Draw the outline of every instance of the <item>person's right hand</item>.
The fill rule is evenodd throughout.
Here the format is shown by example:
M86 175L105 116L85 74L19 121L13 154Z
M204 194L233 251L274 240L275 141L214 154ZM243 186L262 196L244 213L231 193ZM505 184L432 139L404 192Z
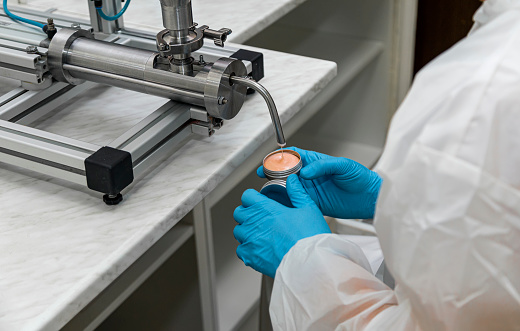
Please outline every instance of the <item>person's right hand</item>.
M294 147L287 148L297 152L302 156L303 167L300 172L300 179L305 189L324 215L344 219L366 219L373 218L378 195L382 180L377 173L350 159L335 157ZM256 172L260 177L265 178L262 165Z

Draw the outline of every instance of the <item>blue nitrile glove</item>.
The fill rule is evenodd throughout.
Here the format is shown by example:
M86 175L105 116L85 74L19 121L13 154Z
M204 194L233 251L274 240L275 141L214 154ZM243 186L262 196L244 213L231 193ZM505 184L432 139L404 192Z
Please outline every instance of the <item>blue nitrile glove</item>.
M287 191L294 208L290 208L270 199L256 191L251 189L245 191L242 197L242 205L236 208L234 217L238 224L235 228L233 234L240 244L237 249L237 255L245 264L262 273L274 278L277 269L286 253L301 239L324 233L330 233L330 229L318 207L305 191L296 175L290 175L287 180Z
M303 167L300 173L300 180L305 189L324 215L344 219L366 219L373 218L378 195L382 181L381 177L375 172L352 160L345 158L334 157L319 153L291 147L289 148L299 153L302 157ZM265 177L262 166L256 172L261 177Z

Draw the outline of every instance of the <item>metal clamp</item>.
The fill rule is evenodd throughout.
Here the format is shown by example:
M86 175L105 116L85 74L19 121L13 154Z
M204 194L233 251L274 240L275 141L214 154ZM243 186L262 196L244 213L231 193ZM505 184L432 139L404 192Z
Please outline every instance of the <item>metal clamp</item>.
M202 29L196 29L190 32L191 39L185 43L175 43L167 41L167 39L171 39L170 35L170 31L168 29L164 29L157 34L156 39L157 48L162 58L163 57L167 57L176 54L187 54L199 50L203 45L203 41L204 35Z
M190 38L187 42L181 43L177 43L167 40L172 39L170 30L166 29L159 32L156 37L156 45L161 57L167 57L176 54L186 54L194 52L201 48L204 42L204 38L212 39L215 45L220 47L224 47L224 43L232 32L232 30L227 28L223 28L219 30L212 30L206 25L204 25L199 28L195 28L195 24L190 30Z
M210 29L208 25L204 25L199 28L203 31L204 37L204 38L213 39L215 45L220 47L224 47L224 43L227 39L228 35L232 34L232 30L228 28L223 28L217 31L215 30Z

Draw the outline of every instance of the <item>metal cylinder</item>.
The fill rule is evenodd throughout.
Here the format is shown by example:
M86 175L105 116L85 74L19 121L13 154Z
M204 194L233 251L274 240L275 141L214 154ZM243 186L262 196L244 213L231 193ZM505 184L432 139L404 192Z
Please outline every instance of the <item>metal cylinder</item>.
M242 61L226 58L220 59L200 71L194 76L188 76L168 71L157 69L155 63L158 53L126 46L95 40L88 31L62 28L50 42L48 54L49 71L56 80L77 85L86 80L105 84L168 98L205 107L209 114L214 117L224 119L231 119L239 112L245 100L247 87L237 84L232 84L230 78L234 75L243 76L248 73Z
M84 38L77 38L69 47L66 51L66 63L77 66L86 67L93 69L131 77L140 79L144 79L144 75L147 65L151 58L155 57L155 53L150 51L130 47L101 41Z
M191 0L160 0L162 10L163 24L165 28L171 31L181 31L177 35L179 39L186 35L190 28L194 25L193 20L192 7Z
M173 75L169 72L154 68L154 64L157 53L151 51L100 41L83 38L77 38L70 46L66 53L66 57L65 62L71 65L83 67L124 76L153 82L169 86L191 90L203 93L205 86L206 74L199 77L182 77L178 75Z
M184 54L174 54L171 59L170 62L170 71L178 73L183 75L192 76L193 74L193 64L194 60L191 56Z

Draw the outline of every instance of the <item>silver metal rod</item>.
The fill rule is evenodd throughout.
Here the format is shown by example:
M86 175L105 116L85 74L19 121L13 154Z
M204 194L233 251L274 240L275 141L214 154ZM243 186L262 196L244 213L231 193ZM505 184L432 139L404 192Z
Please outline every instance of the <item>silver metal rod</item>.
M77 66L67 64L63 64L63 68L68 71L73 77L110 85L140 92L159 96L194 104L202 106L204 105L204 94L185 90L159 84L114 74Z
M81 185L86 186L86 178L84 174L80 174L73 172L57 167L39 162L33 159L25 159L18 156L13 155L2 152L0 147L0 162L2 162L33 171L72 182Z
M55 134L15 123L11 123L6 121L0 121L0 131L12 132L24 137L25 137L62 147L67 149L89 154L88 156L101 148L101 146Z
M37 54L28 54L25 49L21 50L16 46L21 44L10 41L2 41L2 43L0 46L0 62L17 66L33 70L37 68L36 66L37 62L41 59L41 55Z
M85 170L85 159L98 150L100 147L95 145L67 138L39 130L23 126L18 124L3 121L0 125L0 147L1 153L7 154L21 158L25 158L34 162L41 163L62 169L82 174Z
M230 77L231 82L243 85L256 91L264 98L268 106L270 114L274 128L276 136L277 142L280 147L285 147L286 143L281 123L276 106L272 97L268 91L260 84L253 80L248 78L235 76Z
M95 32L101 32L107 34L115 33L123 29L124 27L123 17L122 16L118 19L114 21L109 21L102 19L99 15L95 6L94 1L86 1L88 2L90 18L90 23ZM110 16L114 15L120 11L122 7L121 0L103 0L103 10L106 14Z
M185 125L190 119L190 105L170 101L148 116L124 134L124 135L112 142L109 146L127 151L132 154L132 160L137 161L141 159L151 150L157 146L175 131Z
M0 120L10 121L24 114L28 109L35 108L36 105L41 105L46 100L54 98L54 94L60 95L62 90L69 87L69 85L61 82L55 82L54 84L46 89L37 91L28 91L22 88L18 88L14 90L0 99ZM8 100L8 102L2 101L4 100Z
M29 107L26 111L22 112L17 116L13 118L17 124L28 125L38 120L47 114L68 103L73 98L83 92L97 85L95 82L86 82L78 86L72 86L68 85L42 102L37 104L33 107Z
M179 131L171 138L167 140L155 149L150 150L150 153L141 159L134 162L134 177L139 177L147 171L151 165L156 164L159 160L164 159L166 155L171 155L173 150L181 146L181 142L192 134L191 126L187 126Z

